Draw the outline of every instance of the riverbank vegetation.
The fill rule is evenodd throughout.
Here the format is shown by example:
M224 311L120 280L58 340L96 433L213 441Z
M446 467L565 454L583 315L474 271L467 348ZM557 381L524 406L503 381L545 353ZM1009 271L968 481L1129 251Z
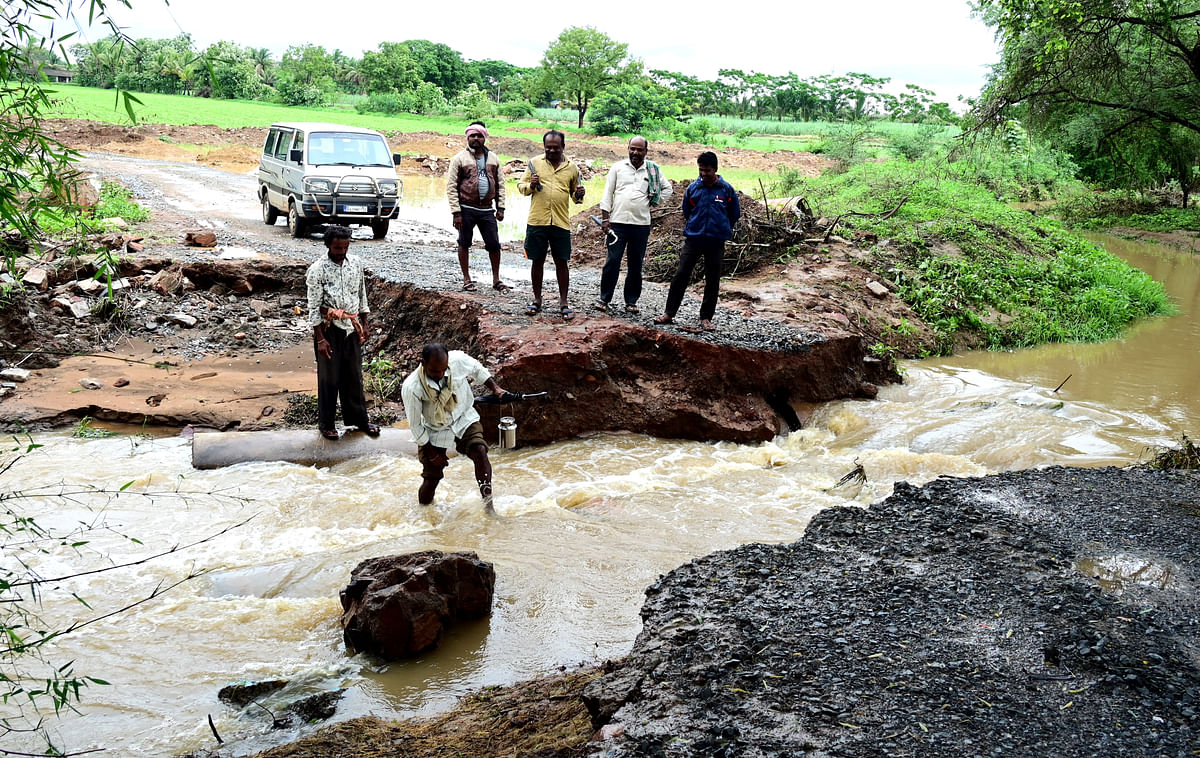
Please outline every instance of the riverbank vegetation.
M992 348L1015 348L1048 342L1104 340L1117 336L1129 323L1141 317L1172 312L1161 284L1069 231L1058 222L1009 206L981 184L959 178L973 169L932 163L861 163L843 172L805 181L802 188L815 212L852 224L856 233L871 235L875 241L861 262L894 284L898 293L938 334L945 351L964 341Z

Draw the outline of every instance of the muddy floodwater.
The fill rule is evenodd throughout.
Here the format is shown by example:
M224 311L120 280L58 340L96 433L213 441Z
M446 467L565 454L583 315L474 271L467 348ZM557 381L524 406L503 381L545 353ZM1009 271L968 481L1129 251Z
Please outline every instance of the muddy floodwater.
M50 577L137 557L211 538L151 562L65 584L101 613L197 570L208 571L153 601L64 638L50 651L53 660L76 660L76 670L112 683L86 690L82 715L67 714L56 727L69 750L107 748L115 756L160 756L216 746L206 718L211 716L231 755L283 741L263 714L238 716L217 701L216 691L231 681L284 677L298 693L347 686L338 717L369 713L394 717L439 711L470 689L534 677L568 665L623 655L638 632L643 589L661 574L699 555L749 542L794 541L816 511L831 505L867 504L890 494L893 484L1056 464L1084 466L1125 465L1146 458L1146 449L1198 428L1200 408L1195 396L1200 268L1192 255L1106 238L1108 247L1166 283L1182 314L1140 324L1123 339L1099 345L1060 345L1013 353L980 353L905 364L906 384L883 388L877 400L833 403L816 409L807 429L765 444L748 446L665 440L630 434L595 435L542 448L494 451L498 519L485 516L466 460L453 460L433 508L416 504L419 466L415 459L368 458L326 469L280 464L248 464L215 471L193 471L187 438L126 437L84 441L62 433L36 436L41 444L5 474L5 487L128 488L118 497L79 495L67 500L33 500L33 513L43 525L64 528L80 522L102 526L80 557L68 551L38 556L36 571ZM368 557L430 548L474 551L497 568L496 603L491 619L456 631L439 650L417 661L384 665L344 652L337 595L356 563ZM45 613L62 626L79 616L78 604L47 593ZM860 464L867 480L837 483Z

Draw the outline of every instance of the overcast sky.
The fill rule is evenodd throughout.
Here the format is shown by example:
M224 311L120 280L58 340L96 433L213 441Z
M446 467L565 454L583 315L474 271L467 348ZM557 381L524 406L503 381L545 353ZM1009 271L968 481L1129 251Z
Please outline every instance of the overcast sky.
M292 0L268 3L251 0L132 0L133 10L109 7L114 18L133 37L172 37L186 30L201 49L222 38L244 46L270 48L277 57L291 45L313 43L357 58L381 42L426 39L447 44L469 60L497 59L521 66L537 66L546 47L567 26L593 26L629 46L630 55L642 59L647 69L665 69L713 80L722 67L780 75L790 71L802 76L856 72L892 78L895 84L915 83L932 89L954 106L959 95L976 96L999 52L991 30L972 16L968 0L924 0L912 4L890 0L845 0L821 3L767 1L755 3L656 2L617 0L581 4L561 1L492 3L432 1ZM90 42L104 33L87 31Z

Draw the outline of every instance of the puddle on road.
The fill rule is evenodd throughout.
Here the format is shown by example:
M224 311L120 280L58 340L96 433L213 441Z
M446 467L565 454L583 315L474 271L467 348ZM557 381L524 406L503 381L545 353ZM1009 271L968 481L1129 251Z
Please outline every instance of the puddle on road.
M1107 556L1105 557L1087 557L1075 561L1074 567L1083 574L1096 580L1103 589L1118 594L1122 593L1133 585L1140 585L1157 589L1168 589L1178 587L1175 580L1176 572L1174 566L1165 566L1128 556Z

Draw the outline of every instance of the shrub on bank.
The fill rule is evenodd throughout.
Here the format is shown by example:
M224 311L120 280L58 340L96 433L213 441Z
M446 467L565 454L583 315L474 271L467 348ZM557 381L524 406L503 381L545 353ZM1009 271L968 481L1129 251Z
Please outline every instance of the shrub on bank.
M1131 322L1144 316L1170 313L1173 309L1161 285L1106 251L1066 230L1056 221L1007 206L978 184L936 176L928 164L863 163L843 173L807 180L804 192L817 213L830 217L851 211L879 215L847 218L857 230L878 237L862 263L897 285L898 293L941 337L943 349L950 350L957 342L976 342L993 349L1023 347L1047 342L1096 341L1116 337Z
M1200 231L1200 207L1183 208L1170 204L1177 202L1177 197L1120 191L1112 191L1075 198L1055 205L1052 212L1070 226L1081 229L1106 230L1119 225L1150 231L1167 232L1179 230Z

